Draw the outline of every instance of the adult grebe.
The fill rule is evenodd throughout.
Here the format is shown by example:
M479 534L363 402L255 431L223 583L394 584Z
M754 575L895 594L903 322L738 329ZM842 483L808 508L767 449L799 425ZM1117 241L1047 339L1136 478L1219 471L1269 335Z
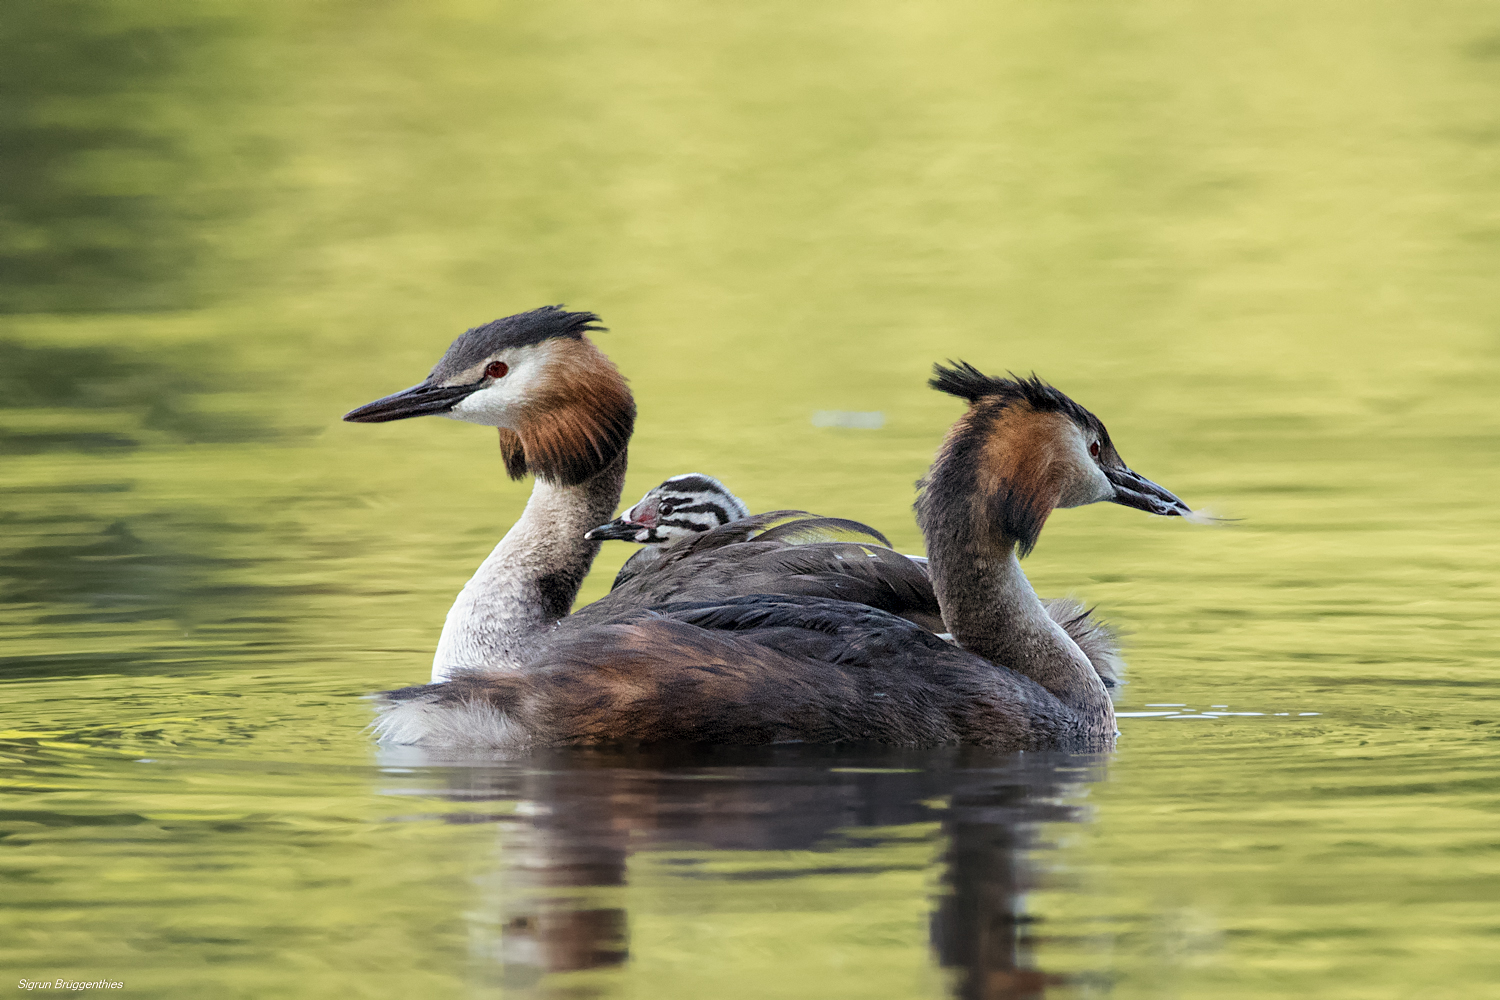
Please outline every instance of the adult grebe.
M932 385L970 401L969 411L952 427L924 484L917 508L944 623L964 649L955 648L915 624L872 607L819 597L763 595L626 608L611 617L582 612L526 639L523 670L458 675L450 681L386 693L376 730L388 741L432 746L519 749L624 740L742 742L869 740L916 745L961 742L1001 747L1106 746L1114 739L1114 716L1104 685L1080 647L1045 610L1020 569L1018 557L1029 551L1051 509L1108 500L1160 514L1191 514L1182 501L1124 466L1097 417L1038 379L990 379L968 365L938 369ZM425 385L372 405L400 409L411 395L461 386L440 380L430 388ZM484 374L495 361L481 356L459 374ZM602 469L623 461L623 443L614 457L598 454ZM488 390L493 383L469 383L463 398ZM491 421L508 410L480 401ZM490 558L495 559L526 520L525 515Z
M536 481L525 510L464 587L447 616L433 661L432 679L439 682L462 674L513 669L529 661L547 641L548 630L567 614L600 546L588 533L610 517L621 496L636 407L624 379L585 334L598 328L595 314L545 307L473 328L456 339L423 383L350 411L346 421L382 422L430 414L498 427L504 464L513 479L534 472ZM797 524L759 525L753 539L741 528L703 540L690 563L677 558L581 611L592 621L663 601L713 599L760 593L830 596L865 602L941 631L938 607L921 570L888 549L880 533L854 522L783 511ZM833 533L860 541L808 545Z

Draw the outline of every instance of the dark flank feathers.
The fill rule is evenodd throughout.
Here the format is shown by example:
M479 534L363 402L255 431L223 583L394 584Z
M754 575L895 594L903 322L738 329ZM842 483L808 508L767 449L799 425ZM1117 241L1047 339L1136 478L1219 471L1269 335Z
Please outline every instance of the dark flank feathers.
M380 727L399 728L404 713L472 706L492 710L502 722L506 749L609 743L625 731L641 742L711 742L721 744L864 741L920 747L963 743L1007 749L1070 746L1071 712L1037 683L948 644L907 621L872 608L818 598L788 596L685 603L637 611L585 633L561 636L542 662L506 674L463 678L386 693Z
M591 312L568 312L561 305L544 307L502 318L469 330L458 337L433 369L429 381L442 381L468 369L501 349L533 345L554 338L580 339L585 332L604 330L597 315Z

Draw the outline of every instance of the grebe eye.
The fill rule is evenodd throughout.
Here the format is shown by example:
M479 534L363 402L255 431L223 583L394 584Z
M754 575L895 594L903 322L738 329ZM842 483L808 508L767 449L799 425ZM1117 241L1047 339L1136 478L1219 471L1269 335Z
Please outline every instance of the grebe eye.
M1092 457L1097 458L1099 457L1101 447L1099 441L1095 441L1091 443L1089 450Z
M508 365L501 361L492 361L487 366L484 373L486 377L493 379L498 379L504 377L508 372Z

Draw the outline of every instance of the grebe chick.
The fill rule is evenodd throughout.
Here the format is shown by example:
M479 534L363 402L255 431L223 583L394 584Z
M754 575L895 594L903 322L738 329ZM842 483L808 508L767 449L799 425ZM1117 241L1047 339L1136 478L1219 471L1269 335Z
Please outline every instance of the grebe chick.
M908 745L970 743L1005 749L1106 748L1113 744L1116 722L1105 686L1080 648L1045 610L1019 567L1053 509L1109 501L1164 515L1190 514L1187 504L1124 465L1099 418L1039 379L991 378L964 364L936 370L932 386L968 400L969 410L951 427L921 488L916 506L944 623L963 648L956 648L907 620L865 605L819 597L757 595L629 608L601 622L573 614L536 644L536 656L520 669L384 693L376 729L383 740L437 747L493 748L508 751L622 741L740 743L871 741ZM689 544L700 544L728 524Z
M610 522L588 532L585 537L592 540L621 540L639 543L643 547L627 559L612 584L612 591L650 569L670 547L731 523L751 518L747 505L717 479L701 473L675 475L647 492L637 503ZM1115 691L1124 681L1117 633L1082 604L1071 598L1043 599L1043 606L1085 653L1108 688ZM744 540L788 537L814 544L839 540L871 541L889 550L890 542L877 531L857 522L824 518L793 511L776 511L743 526ZM917 585L923 596L894 611L952 641L952 637L944 630L929 580ZM906 558L926 572L927 557L904 554ZM723 531L725 543L738 539ZM868 602L881 607L878 600Z
M640 543L643 547L629 557L617 575L611 589L618 587L660 557L665 547L750 515L749 507L715 478L699 473L689 473L671 477L649 491L633 506L608 523L597 526L585 534L586 539L595 541L620 540Z

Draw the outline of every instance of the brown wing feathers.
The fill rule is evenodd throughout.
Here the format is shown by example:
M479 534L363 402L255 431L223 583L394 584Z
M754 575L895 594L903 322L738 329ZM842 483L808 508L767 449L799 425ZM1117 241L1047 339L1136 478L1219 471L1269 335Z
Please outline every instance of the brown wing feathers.
M866 740L907 745L968 743L1017 749L1055 744L1067 714L1041 686L949 645L896 616L817 599L785 598L770 602L741 598L638 612L623 620L563 639L549 649L546 661L522 671L405 689L386 696L392 710L410 702L435 708L476 707L496 713L497 728L516 735L513 747L585 745L612 741L624 730L643 742L773 743Z
M696 601L760 594L794 594L826 597L866 604L912 619L936 631L942 631L940 610L930 584L920 567L899 554L875 545L848 543L797 545L756 540L705 545L721 528L680 545L698 551L676 552L677 546L599 600L575 613L563 623L565 628L596 624L628 610L677 601Z
M667 548L659 559L618 582L610 594L562 622L563 629L596 625L634 609L668 603L715 600L754 595L791 595L829 598L869 606L901 617L933 633L946 632L939 606L924 566L882 544L821 542L795 545L794 540L831 532L885 538L877 531L858 522L791 511L775 511L732 522ZM1121 684L1114 634L1075 602L1066 599L1046 602L1047 609L1084 651L1108 688Z

